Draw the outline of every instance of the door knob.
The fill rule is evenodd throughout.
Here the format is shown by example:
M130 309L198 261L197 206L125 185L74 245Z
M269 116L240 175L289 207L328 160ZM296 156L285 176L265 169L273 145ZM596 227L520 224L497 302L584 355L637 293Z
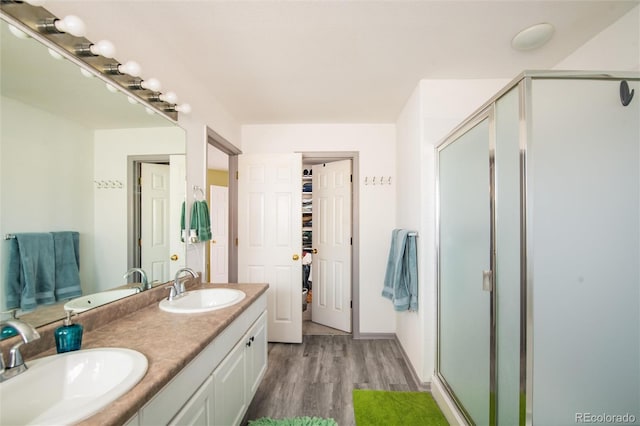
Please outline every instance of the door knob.
M312 254L317 254L318 252L318 250L314 248L313 250L312 248Z
M174 254L169 258L173 261L177 261L178 259L179 258L177 254Z
M299 260L299 256L298 254L294 254L292 257L293 260L295 261Z
M216 240L212 240L212 243L215 244L216 244Z

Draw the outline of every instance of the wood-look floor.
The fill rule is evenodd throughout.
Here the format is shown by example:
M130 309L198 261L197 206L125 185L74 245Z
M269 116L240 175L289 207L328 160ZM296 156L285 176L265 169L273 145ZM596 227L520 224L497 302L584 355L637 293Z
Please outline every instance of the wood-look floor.
M262 417L282 418L302 416L332 417L341 426L355 425L352 401L352 389L370 389L416 391L418 388L395 340L354 340L351 335L304 335L302 344L269 343L268 368L264 378L248 410L246 419L256 419Z

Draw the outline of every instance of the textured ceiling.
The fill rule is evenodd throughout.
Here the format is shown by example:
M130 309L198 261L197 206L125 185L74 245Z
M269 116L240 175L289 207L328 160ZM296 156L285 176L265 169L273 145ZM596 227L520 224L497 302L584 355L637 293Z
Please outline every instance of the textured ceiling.
M45 7L58 16L76 14L86 22L89 40L109 39L116 45L120 62L134 59L142 65L144 78L156 77L195 109L207 109L212 102L220 105L239 123L350 122L393 122L421 78L512 78L525 69L549 69L638 4L634 1L351 1L94 1L48 1ZM540 50L525 53L512 50L509 41L522 28L540 22L550 22L557 28L553 40Z

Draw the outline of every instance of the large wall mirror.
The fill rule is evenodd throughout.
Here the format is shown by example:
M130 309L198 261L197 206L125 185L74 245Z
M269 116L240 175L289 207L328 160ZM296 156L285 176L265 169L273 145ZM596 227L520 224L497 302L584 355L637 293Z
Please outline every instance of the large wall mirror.
M149 282L167 282L178 268L184 266L185 246L181 241L181 208L185 195L185 132L172 121L130 100L125 93L108 91L104 80L83 75L78 65L66 59L54 58L47 47L31 37L14 37L6 21L1 21L0 196L0 277L2 281L0 300L3 311L7 306L7 275L13 261L9 247L16 235L22 233L78 232L79 238L79 267L82 295L93 295L140 280L139 274L127 279L123 276L130 268L141 267L147 272ZM64 316L63 300L53 305L44 305L27 314L29 323L40 326Z

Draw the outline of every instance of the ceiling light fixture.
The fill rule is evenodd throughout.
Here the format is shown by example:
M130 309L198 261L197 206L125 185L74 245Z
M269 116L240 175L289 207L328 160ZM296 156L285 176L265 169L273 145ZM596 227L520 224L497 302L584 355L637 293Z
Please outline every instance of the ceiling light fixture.
M80 56L102 56L110 59L114 58L116 50L114 44L107 40L102 40L95 43L87 43L76 46L75 53Z
M189 114L191 111L191 107L190 105L185 103L186 104L176 105L174 108L174 110L182 113Z
M548 23L539 23L526 28L521 31L513 37L511 44L514 49L521 51L528 51L536 49L543 46L550 40L554 33L555 29L553 25Z
M46 20L38 26L39 30L48 33L67 33L77 37L84 37L86 30L85 24L81 19L74 15L69 15L61 19L54 18Z
M8 26L10 32L16 37L22 39L26 39L30 38L29 35L24 32L16 27L10 24Z
M135 80L129 83L128 87L133 90L140 90L144 89L149 90L155 92L159 92L162 86L159 80L154 78L144 79L146 80L139 79Z
M133 61L128 61L124 64L108 64L103 72L110 74L127 74L133 77L138 77L141 73L141 67L137 62Z
M166 92L168 93L161 94L159 95L159 99L170 104L175 104L177 101L177 95L173 92Z
M16 37L27 38L32 36L38 39L42 38L51 44L50 54L59 59L68 59L80 66L82 74L86 77L98 77L105 81L107 89L112 92L122 91L129 95L127 100L131 103L139 102L145 105L148 113L158 113L176 122L179 112L190 113L191 109L190 104L177 105L178 97L174 92L161 93L162 85L156 78L140 78L142 72L139 64L135 61L119 62L115 57L115 47L109 40L101 40L95 43L85 38L86 26L80 18L74 15L68 15L60 19L42 7L46 0L0 0L3 5L3 14L5 10L5 4L13 4L6 9L10 11L10 15L19 25L9 25L11 31ZM134 92L138 90L146 90L147 93Z
M46 1L44 0L2 0L2 3L27 3L31 5L36 7L44 5Z
M59 53L53 49L52 48L48 48L48 52L50 55L52 57L57 60L61 60L65 58Z

